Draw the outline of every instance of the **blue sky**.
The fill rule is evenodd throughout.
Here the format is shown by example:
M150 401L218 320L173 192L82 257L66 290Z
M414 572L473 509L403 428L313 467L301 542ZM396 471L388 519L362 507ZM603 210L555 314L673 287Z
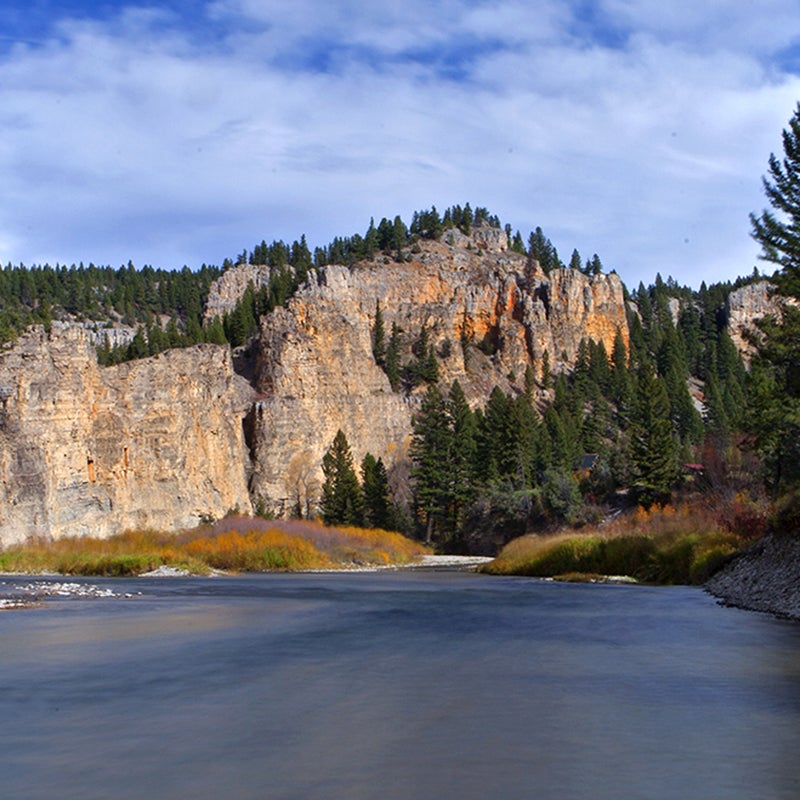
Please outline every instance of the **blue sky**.
M749 237L748 213L764 207L761 178L800 97L800 7L795 0L418 0L364 4L355 0L180 0L150 3L4 0L0 16L0 263L133 263L165 267L217 263L263 240L307 238L312 246L366 229L369 219L468 202L484 206L524 234L541 225L566 261L574 247L586 258L595 252L631 286L652 282L657 272L694 286L751 273L759 250Z

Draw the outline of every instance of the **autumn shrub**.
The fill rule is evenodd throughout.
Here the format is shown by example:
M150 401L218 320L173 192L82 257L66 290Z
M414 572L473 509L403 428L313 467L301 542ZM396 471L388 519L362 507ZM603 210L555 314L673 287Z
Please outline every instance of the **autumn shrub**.
M660 546L656 547L649 562L646 566L642 574L634 576L650 582L661 584L690 584L690 573L697 541L697 534L687 534L675 540L669 540L662 542Z
M273 527L264 529L240 530L226 530L190 540L183 545L185 553L217 569L243 571L284 570L298 570L333 566L330 558L312 543L298 536L293 536Z
M377 530L327 527L315 521L299 520L270 520L235 515L176 534L147 530L130 531L105 539L87 537L52 540L33 540L0 552L0 572L54 572L72 575L131 576L142 574L164 565L203 574L212 569L243 571L328 569L354 565L384 565L405 563L427 551L420 544L395 533Z
M722 563L745 543L744 538L715 524L713 513L686 506L666 506L662 508L639 509L607 526L584 533L564 533L552 536L525 536L510 542L484 571L496 574L513 574L546 577L570 575L627 575L642 581L660 584L697 584L705 582Z
M156 568L164 563L160 555L153 553L144 553L98 554L78 552L74 554L64 554L54 565L55 571L62 574L71 575L94 575L112 577L126 577L138 575Z
M719 524L724 530L734 533L746 540L753 541L763 536L767 531L769 516L769 505L762 499L756 499L745 493L740 492L727 501L719 503L717 513Z
M569 534L556 537L527 537L514 548L515 542L510 543L488 567L488 572L521 574L533 576L547 577L579 573L607 575L642 575L652 559L656 547L650 538L641 536L606 538L602 536ZM534 543L533 538L540 540Z
M742 543L736 536L729 534L718 536L712 536L700 541L699 545L695 551L693 560L690 568L689 583L696 585L703 584L736 552L741 549Z
M29 550L25 547L15 546L0 553L0 571L5 573L24 572L36 573L46 571L48 566L48 561L46 553L38 548Z

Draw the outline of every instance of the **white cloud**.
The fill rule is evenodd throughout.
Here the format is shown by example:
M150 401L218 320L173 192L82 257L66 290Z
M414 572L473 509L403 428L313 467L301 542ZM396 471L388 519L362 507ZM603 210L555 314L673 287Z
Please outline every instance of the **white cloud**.
M771 52L798 40L798 8L794 0L760 0L754 3L743 0L676 0L666 3L661 0L601 0L601 5L610 16L631 29L650 33L661 40L674 42L683 47L696 47L703 50L734 47L749 52Z
M577 20L566 3L460 2L377 4L228 0L207 7L215 29L204 40L184 31L164 12L128 10L109 22L64 22L53 39L40 47L17 46L0 59L0 176L1 261L152 263L165 266L218 262L263 238L295 238L306 232L312 245L365 228L369 218L468 201L487 206L523 233L540 224L566 257L576 245L586 257L595 251L630 283L672 273L679 281L721 280L751 271L756 250L748 236L747 212L761 208L760 177L800 94L800 81L766 58L768 44L749 45L741 31L761 25L760 10L732 2L669 5L606 0L604 22ZM772 47L785 48L800 19L789 3L770 0L785 32L772 35ZM605 24L627 35L608 47ZM721 23L704 47L703 23Z

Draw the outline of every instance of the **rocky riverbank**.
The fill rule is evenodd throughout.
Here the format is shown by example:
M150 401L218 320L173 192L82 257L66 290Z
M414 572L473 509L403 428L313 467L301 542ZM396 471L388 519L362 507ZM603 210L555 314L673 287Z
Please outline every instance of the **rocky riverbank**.
M770 535L759 541L748 550L736 556L706 584L706 589L726 604L751 610L763 611L781 616L800 620L800 537Z
M47 598L77 598L81 599L92 598L131 598L137 595L129 592L119 593L110 588L83 582L46 580L20 581L10 579L0 581L0 611L4 610L25 608L37 605Z

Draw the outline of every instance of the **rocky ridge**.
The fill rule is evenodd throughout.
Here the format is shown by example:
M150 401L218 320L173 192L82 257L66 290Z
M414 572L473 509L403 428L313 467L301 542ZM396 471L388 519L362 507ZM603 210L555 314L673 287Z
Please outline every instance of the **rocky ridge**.
M426 241L401 264L385 259L352 267L328 266L315 271L285 307L263 318L257 345L255 387L260 394L246 425L253 456L251 495L279 514L299 501L303 508L321 481L321 458L340 427L345 432L357 461L368 451L381 458L401 476L407 468L407 454L412 431L411 419L425 388L395 393L372 355L372 334L379 303L387 334L394 322L402 332L404 358L408 360L423 326L438 356L440 380L445 388L458 379L472 405L483 404L494 386L515 394L522 391L527 366L540 378L545 351L554 371L572 367L582 337L602 341L610 354L618 330L628 342L622 283L616 274L588 276L574 270L555 270L548 276L521 255L507 249L505 232L480 228L470 238L452 231L442 242Z
M275 269L267 265L253 265L244 263L238 265L233 269L226 270L210 287L204 311L204 319L207 324L217 317L222 318L233 309L244 294L251 283L256 291L268 286Z
M109 535L132 527L182 528L235 508L285 513L299 502L305 510L313 509L321 491L321 459L339 427L346 433L357 461L368 451L385 459L396 490L407 485L412 420L425 386L394 391L372 353L372 334L379 302L387 336L394 322L401 331L402 359L408 363L423 327L436 351L442 388L458 379L473 407L484 404L494 386L511 393L523 392L526 368L540 378L546 352L553 372L572 368L582 338L602 341L610 354L617 331L628 337L623 285L615 273L591 276L565 268L545 275L536 262L508 249L505 231L479 226L469 236L452 229L439 241L422 241L405 251L401 263L385 257L349 268L335 265L309 271L308 279L287 304L263 318L246 369L237 375L228 346L202 345L102 369L95 358L96 332L81 326L54 323L50 331L33 327L0 357L0 545L32 536ZM227 271L212 288L206 312L209 319L233 308L251 282L258 288L269 280L270 268L242 265Z

